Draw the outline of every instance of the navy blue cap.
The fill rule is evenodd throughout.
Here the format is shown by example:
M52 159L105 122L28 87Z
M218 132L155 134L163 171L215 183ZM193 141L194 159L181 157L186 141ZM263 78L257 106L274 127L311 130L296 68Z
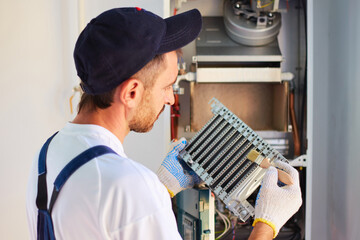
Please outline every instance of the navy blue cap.
M176 50L186 45L195 39L198 35L201 29L202 22L200 12L195 9L164 19L150 12L140 8L117 8L106 11L90 21L90 22L81 33L75 45L74 56L77 73L81 80L81 88L88 94L95 95L107 92L116 87L124 81L128 79L141 69L157 55Z

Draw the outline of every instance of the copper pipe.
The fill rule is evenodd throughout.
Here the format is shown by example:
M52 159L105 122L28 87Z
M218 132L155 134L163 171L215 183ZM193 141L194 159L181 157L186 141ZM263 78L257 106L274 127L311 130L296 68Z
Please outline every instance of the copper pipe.
M290 112L290 118L293 130L294 148L294 154L295 156L299 156L300 154L300 142L299 135L296 118L294 107L294 91L291 91L290 96L289 102Z
M174 103L171 107L171 140L177 140L178 138L178 118L180 117L180 113L179 96L178 94L174 94Z

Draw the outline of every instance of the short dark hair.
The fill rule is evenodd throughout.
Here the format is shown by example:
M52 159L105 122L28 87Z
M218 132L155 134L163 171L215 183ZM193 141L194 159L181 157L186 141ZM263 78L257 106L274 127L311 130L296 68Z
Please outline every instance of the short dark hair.
M112 105L116 87L111 90L105 93L96 95L91 95L84 92L82 94L81 99L78 106L78 113L85 109L88 111L96 111L96 109L106 109ZM143 82L145 89L151 89L159 73L159 69L165 67L164 54L159 54L161 55L157 55L140 70L130 78L135 78Z
M78 112L79 114L81 110L86 109L92 111L96 110L97 108L104 109L110 107L113 102L113 98L115 91L116 87L110 91L102 94L96 95L91 95L84 92L82 93L80 102L79 103L78 108Z

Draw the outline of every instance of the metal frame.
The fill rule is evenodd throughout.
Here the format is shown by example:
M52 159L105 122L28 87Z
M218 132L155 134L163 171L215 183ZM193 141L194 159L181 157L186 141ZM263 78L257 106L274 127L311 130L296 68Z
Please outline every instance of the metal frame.
M221 103L217 99L213 98L210 102L212 110L214 115L196 135L190 140L185 149L180 152L180 156L200 177L209 187L227 206L235 215L245 222L250 216L254 216L254 208L246 199L259 187L266 170L259 167L259 165L247 159L247 155L252 149L256 149L263 156L270 159L271 162L275 160L288 162L282 155L269 144L262 139L261 137Z

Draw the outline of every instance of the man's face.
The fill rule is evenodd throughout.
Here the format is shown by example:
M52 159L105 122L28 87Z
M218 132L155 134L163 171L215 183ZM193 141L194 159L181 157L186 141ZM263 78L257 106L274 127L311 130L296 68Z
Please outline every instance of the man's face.
M151 130L155 122L164 109L166 104L171 105L174 103L174 95L172 86L176 80L177 75L178 71L177 66L177 55L175 51L165 54L165 68L160 70L161 71L156 80L153 87L145 90L140 104L136 109L136 113L132 119L129 124L130 130L137 132L147 132Z

